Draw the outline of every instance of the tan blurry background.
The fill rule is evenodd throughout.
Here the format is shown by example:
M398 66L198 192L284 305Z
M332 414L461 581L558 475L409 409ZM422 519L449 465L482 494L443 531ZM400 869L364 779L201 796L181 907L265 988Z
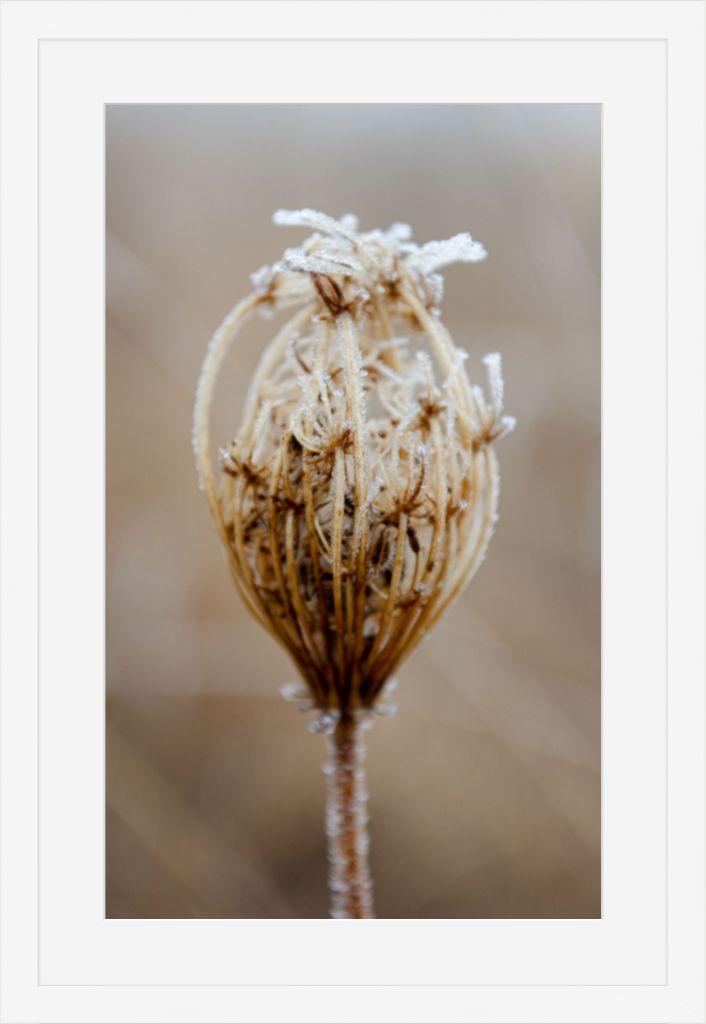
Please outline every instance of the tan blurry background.
M323 820L323 739L306 731L306 719L280 698L278 687L295 676L285 656L247 615L237 598L191 462L190 421L195 382L209 337L232 304L249 291L249 273L303 238L304 232L271 226L274 209L312 206L335 215L357 213L364 231L397 220L411 222L417 243L468 230L489 249L484 264L448 268L442 319L469 354L468 371L481 381L481 356L496 349L503 354L508 408L519 426L499 447L502 475L500 521L486 561L463 598L399 673L399 712L368 733L372 861L378 917L600 917L600 109L596 106L219 106L110 106L106 114L107 216L107 911L109 917L327 917ZM213 438L223 442L236 432L247 380L275 324L257 320L237 342L219 391Z

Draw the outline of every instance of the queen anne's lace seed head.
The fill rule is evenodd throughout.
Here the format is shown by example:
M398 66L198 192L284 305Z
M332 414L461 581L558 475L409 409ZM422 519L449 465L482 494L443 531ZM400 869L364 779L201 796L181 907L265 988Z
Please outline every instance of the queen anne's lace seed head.
M374 708L394 671L471 579L484 556L496 517L498 477L494 443L515 425L503 412L503 384L499 354L485 356L489 397L468 381L464 350L456 347L436 314L444 284L437 270L454 261L475 262L486 257L485 248L466 234L417 247L406 224L359 234L355 216L347 215L338 220L308 209L275 213L275 224L306 227L314 233L274 264L252 274L255 291L234 309L211 341L197 392L193 437L198 468L231 563L234 579L249 609L290 652L308 689L288 686L285 694L301 708L318 708L317 729L333 728L340 712ZM255 309L268 313L292 306L300 307L269 345L252 380L240 432L220 450L220 475L214 475L209 456L208 414L217 376L228 345L245 317Z

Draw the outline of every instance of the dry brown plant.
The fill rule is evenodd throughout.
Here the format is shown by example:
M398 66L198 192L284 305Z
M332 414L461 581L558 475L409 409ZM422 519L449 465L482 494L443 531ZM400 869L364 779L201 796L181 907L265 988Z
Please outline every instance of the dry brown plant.
M406 224L359 234L354 216L336 220L311 210L275 213L275 224L309 227L314 232L301 246L286 250L280 261L253 274L254 291L231 311L210 342L198 386L194 416L194 445L199 476L224 545L235 585L251 613L291 655L302 681L282 689L302 709L316 711L311 727L329 735L327 820L333 917L374 917L369 869L362 731L373 713L387 711L394 672L470 581L485 556L497 516L499 481L494 443L515 425L504 413L500 356L487 354L488 398L467 377L465 350L456 346L438 315L443 285L438 268L453 262L483 260L486 251L467 234L417 247ZM287 307L297 308L267 347L251 382L239 432L220 449L220 473L212 467L209 416L217 379L227 350L243 323L256 309L269 315Z

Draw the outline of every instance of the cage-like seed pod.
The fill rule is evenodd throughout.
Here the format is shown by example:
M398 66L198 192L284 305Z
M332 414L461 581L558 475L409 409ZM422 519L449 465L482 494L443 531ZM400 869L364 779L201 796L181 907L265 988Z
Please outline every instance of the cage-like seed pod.
M419 247L411 242L409 227L397 223L388 230L358 233L355 217L333 219L310 210L275 213L275 224L305 226L314 232L300 247L286 250L281 261L252 275L256 291L232 310L211 342L198 388L194 437L198 469L230 561L233 578L249 610L292 655L306 688L293 694L304 706L315 707L323 731L374 708L393 672L467 585L484 557L495 523L499 481L494 445L515 423L502 413L503 387L499 354L485 356L490 394L471 386L464 364L467 352L456 346L438 316L443 282L437 269L455 261L473 262L485 258L485 249L465 234ZM250 386L240 430L220 451L220 472L216 478L210 463L209 409L221 361L241 324L256 308L269 313L290 306L299 307L266 348Z

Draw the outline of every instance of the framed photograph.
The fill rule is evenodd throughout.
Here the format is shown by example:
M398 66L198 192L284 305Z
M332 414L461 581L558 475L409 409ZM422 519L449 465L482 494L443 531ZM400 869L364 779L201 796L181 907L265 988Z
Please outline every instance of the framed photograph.
M323 918L329 913L386 918L600 918L600 228L601 110L599 104L287 104L107 105L106 110L106 540L107 774L106 913L109 918ZM356 209L360 221L317 213L303 205L316 196L327 210ZM180 306L198 249L201 296L192 284L190 305ZM513 376L526 382L527 408L512 405ZM208 313L225 322L207 353ZM454 231L460 216L472 223L473 234Z
M5 0L2 10L2 597L2 1022L594 1021L690 1024L706 1021L704 783L704 4L698 0L421 2L42 2Z

